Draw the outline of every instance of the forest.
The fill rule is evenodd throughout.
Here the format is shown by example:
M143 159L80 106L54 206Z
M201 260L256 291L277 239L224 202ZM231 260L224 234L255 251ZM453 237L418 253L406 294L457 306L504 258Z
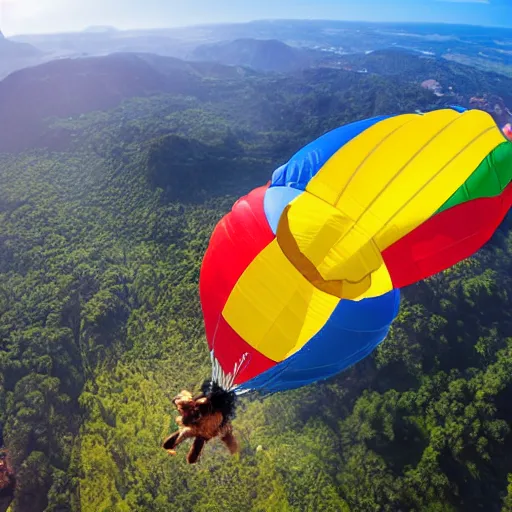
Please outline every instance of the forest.
M332 380L264 398L253 396L241 399L234 424L242 452L232 458L218 441L208 445L198 466L186 465L184 447L172 458L161 447L162 439L176 428L171 398L182 388L196 388L209 376L210 366L198 294L199 269L212 229L239 196L267 181L272 172L304 144L338 125L373 115L435 108L447 101L409 81L406 68L397 76L364 75L326 68L291 77L252 75L239 79L202 77L193 94L162 92L126 98L107 109L46 118L39 144L0 153L0 434L16 472L17 485L11 512L140 512L189 511L200 512L399 511L512 511L512 278L512 218L507 219L485 249L450 270L404 290L401 311L384 343L368 358ZM468 71L475 89L470 91L462 73L442 76L469 94L501 94L508 82L476 70Z

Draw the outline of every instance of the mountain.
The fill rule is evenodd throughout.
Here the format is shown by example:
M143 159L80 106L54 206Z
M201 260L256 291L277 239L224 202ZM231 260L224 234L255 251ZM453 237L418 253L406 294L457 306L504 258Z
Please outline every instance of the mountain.
M43 52L28 43L16 42L10 40L4 37L0 30L0 80L11 72L21 68L39 63L43 56Z
M229 66L216 61L188 61L151 54L119 53L106 56L60 59L15 72L0 82L0 149L27 147L34 144L47 144L55 132L48 132L46 119L78 116L92 111L113 108L130 98L166 94L183 95L196 98L201 101L221 100L227 105L226 93L237 95L245 87L251 87L254 106L245 108L250 112L263 108L259 103L266 94L275 95L275 82L271 78L262 82L258 71L240 66ZM362 55L338 56L334 59L320 60L312 68L296 69L304 61L302 52L277 42L241 41L234 43L223 43L222 59L217 55L218 60L249 63L267 70L285 67L294 68L294 74L282 79L279 87L283 88L283 93L298 94L307 112L311 107L307 100L310 89L323 82L336 84L332 92L322 100L328 115L336 108L346 109L336 89L342 90L356 85L373 88L377 86L374 75L409 83L413 89L423 86L427 92L431 80L439 84L429 97L442 104L460 104L471 107L471 98L480 97L486 92L498 98L489 110L502 101L500 122L508 120L507 110L512 104L512 80L501 75L485 72L453 62L423 56L403 50L384 50ZM374 103L391 112L400 106L388 104L386 97L381 95ZM273 112L272 116L281 115L284 123L296 117L296 113ZM201 55L215 57L213 47L207 47ZM279 48L282 52L266 54L270 48ZM232 115L244 116L233 109Z
M17 42L11 41L5 37L0 30L0 56L1 60L9 58L11 59L18 58L31 58L36 57L41 55L41 53L38 49L31 45L27 43Z
M15 72L0 82L0 149L26 147L34 143L43 133L43 122L46 118L75 116L92 111L113 108L126 99L137 96L142 97L161 93L184 94L190 95L199 94L204 89L202 82L204 78L237 79L247 75L247 71L214 63L191 63L172 58L139 54L115 54L107 56L57 60Z
M114 33L118 32L118 29L114 27L106 25L96 25L88 27L82 31L84 32L82 33L93 33L97 34Z
M117 30L112 27L92 27L83 32L40 35L23 35L12 37L13 41L30 43L46 53L50 59L88 55L98 56L116 52L143 52L194 60L197 47L205 47L198 51L198 58L216 58L210 45L219 45L216 49L221 52L222 62L236 62L244 65L252 59L251 53L256 52L253 64L258 69L266 70L266 63L257 58L257 53L264 50L253 41L278 41L296 49L308 49L323 53L326 58L393 48L407 49L420 55L431 55L489 70L512 75L512 63L508 49L512 43L512 29L424 23L378 23L329 20L261 20L245 23L229 23L175 28L144 30ZM295 63L298 56L288 49L274 46L278 54L289 55ZM303 66L300 57L297 65ZM245 58L240 59L240 51Z
M204 40L197 42L175 37L173 31L163 30L118 30L113 27L91 27L79 32L14 36L11 40L30 43L45 53L49 59L82 57L87 56L104 56L114 53L149 53L167 56L182 58Z
M321 54L310 50L292 47L276 39L264 40L246 38L199 46L192 53L192 59L199 60L215 61L226 65L245 66L261 71L288 72L308 67L320 60Z
M106 56L56 60L15 72L0 82L0 150L20 149L36 145L62 147L70 142L71 132L47 128L50 119L75 117L95 111L114 108L131 98L169 94L192 98L202 104L231 105L229 115L240 120L250 118L272 119L286 130L292 122L303 123L306 116L315 111L325 116L342 115L351 109L342 93L360 87L372 92L385 86L392 89L397 81L414 91L424 91L423 102L441 105L460 104L464 106L485 105L501 125L509 121L512 102L512 80L501 75L485 72L453 62L423 56L403 50L384 50L368 54L344 56L317 62L314 67L294 70L294 74L265 78L256 70L209 61L190 61L150 54L119 53ZM265 54L259 51L269 47L267 43L224 45L236 62L247 58L264 66ZM369 92L358 101L368 102L368 108L388 113L403 109L403 101L396 105L386 94ZM284 55L295 55L294 66L302 62L302 53L278 43L283 53L265 68L285 66ZM267 112L267 98L274 98L278 89L283 96L282 108ZM296 97L299 103L294 110L286 105L286 97ZM260 50L247 54L230 50L255 47ZM245 106L240 112L238 100L245 94ZM485 101L476 102L475 98L484 98L483 94L492 95ZM376 81L375 76L385 78L388 82ZM418 104L412 108L424 108L426 103ZM330 84L331 90L320 84Z
M329 20L259 20L246 23L217 25L197 27L195 33L207 38L221 40L231 40L239 38L276 39L293 46L312 48L335 54L351 54L386 49L394 47L408 49L417 53L433 55L495 71L512 72L512 62L508 48L512 42L512 29L429 23L414 23L364 22ZM180 34L186 35L185 28ZM189 36L194 33L190 28Z

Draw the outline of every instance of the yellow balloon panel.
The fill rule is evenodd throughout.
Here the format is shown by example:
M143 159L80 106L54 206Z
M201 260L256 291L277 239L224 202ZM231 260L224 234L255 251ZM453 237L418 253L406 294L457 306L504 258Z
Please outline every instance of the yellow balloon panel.
M469 111L461 115L450 110L433 112L419 117L392 133L371 152L343 191L336 205L345 215L352 219L359 229L372 237L384 231L386 226L393 225L393 238L386 234L376 241L382 250L428 219L465 181L492 149L502 142L503 138L491 117L482 111ZM358 250L359 236L353 228L337 243L343 243L345 251ZM360 138L365 138L364 132Z
M245 270L232 291L223 310L223 316L234 330L255 349L274 361L281 361L298 350L323 327L338 304L340 299L317 288L300 273L283 253L277 241L273 240L266 248L261 251Z
M341 297L355 299L376 296L392 289L391 280L382 260L381 251L426 221L467 179L488 153L503 141L503 136L488 113L475 110L460 114L453 110L441 110L422 115L405 115L385 120L366 130L344 146L331 158L311 181L305 192L292 201L278 229L278 239L285 253L295 262L301 259L292 252L299 251L304 259L298 266L310 281ZM288 229L294 242L284 242ZM314 266L314 271L306 271L308 264Z
M450 155L445 155L444 161L438 160L434 166L437 171L427 178L417 182L415 187L408 191L408 197L403 198L396 207L391 210L387 220L375 233L375 241L382 251L430 218L453 194L469 177L489 153L504 140L500 132L494 125L485 129L457 153ZM404 180L399 177L393 187L397 190L405 190ZM423 165L419 161L417 165L411 165L411 172ZM383 197L379 199L379 204L384 205L386 200L383 193ZM431 151L433 162L437 152ZM392 194L391 190L387 195L389 201ZM428 162L423 162L426 168Z
M380 142L384 140L398 129L419 117L415 114L405 114L380 121L367 129L342 147L328 160L317 174L312 179L305 190L334 206L356 173L358 169Z
M356 300L380 295L392 290L392 283L379 250L371 238L356 228L355 232L359 234L358 251L353 254L343 254L343 245L337 245L338 240L342 238L355 224L344 216L341 211L309 193L304 193L293 200L283 213L277 231L277 239L285 255L306 278L318 288L341 298ZM340 248L340 252L332 251L333 246Z

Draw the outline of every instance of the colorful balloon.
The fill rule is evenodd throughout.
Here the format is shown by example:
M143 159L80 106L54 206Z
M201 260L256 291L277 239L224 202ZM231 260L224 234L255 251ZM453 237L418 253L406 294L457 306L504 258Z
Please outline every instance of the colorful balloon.
M207 339L212 355L214 379L239 393L251 390L273 392L300 387L333 376L370 354L385 338L399 309L400 289L446 269L476 252L489 240L512 206L512 146L487 112L451 107L427 113L376 117L347 125L327 133L301 150L273 173L271 182L241 198L215 228L201 268L200 291Z

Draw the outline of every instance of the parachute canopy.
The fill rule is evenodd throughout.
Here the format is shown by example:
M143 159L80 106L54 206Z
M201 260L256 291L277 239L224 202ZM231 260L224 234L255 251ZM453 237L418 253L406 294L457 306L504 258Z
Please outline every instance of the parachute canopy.
M273 173L271 181L237 201L231 211L216 226L205 255L200 276L200 293L208 343L212 352L215 374L232 374L226 381L239 393L250 390L272 392L295 388L333 376L371 353L385 338L399 308L399 289L442 271L473 254L490 239L512 205L512 143L507 140L490 115L482 111L451 108L425 113L375 117L350 124L329 132L302 149Z

